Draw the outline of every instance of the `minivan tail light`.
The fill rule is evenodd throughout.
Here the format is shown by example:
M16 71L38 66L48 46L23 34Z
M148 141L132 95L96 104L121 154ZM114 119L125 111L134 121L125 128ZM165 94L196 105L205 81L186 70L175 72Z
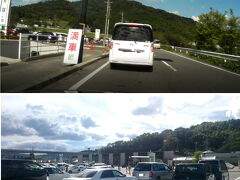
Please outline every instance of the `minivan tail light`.
M153 172L149 172L149 177L153 177Z
M113 42L111 42L109 46L110 49L114 48L113 47Z
M150 49L152 53L153 51L154 53L154 48L153 43L150 48L152 49Z

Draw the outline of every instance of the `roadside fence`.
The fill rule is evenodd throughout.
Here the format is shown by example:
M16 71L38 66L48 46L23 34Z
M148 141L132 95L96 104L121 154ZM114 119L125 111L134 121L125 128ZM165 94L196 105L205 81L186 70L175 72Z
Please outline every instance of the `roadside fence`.
M57 36L47 35L43 35L25 34L21 34L20 32L19 38L19 42L18 59L25 59L30 58L36 56L48 55L53 54L57 54L64 53L66 45L66 37Z

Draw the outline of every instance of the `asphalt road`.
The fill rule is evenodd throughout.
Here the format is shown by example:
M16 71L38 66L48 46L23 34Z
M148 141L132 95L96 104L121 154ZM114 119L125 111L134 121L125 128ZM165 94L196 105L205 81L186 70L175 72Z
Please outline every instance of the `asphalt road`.
M153 68L153 72L144 67L128 66L117 66L116 69L110 69L108 62L108 58L103 59L100 61L89 66L78 72L74 73L69 76L41 89L42 92L128 92L132 93L136 92L138 93L142 92L155 93L172 93L170 92L179 93L199 93L203 92L214 93L232 93L240 92L240 75L209 65L199 62L162 50L155 50L155 58Z

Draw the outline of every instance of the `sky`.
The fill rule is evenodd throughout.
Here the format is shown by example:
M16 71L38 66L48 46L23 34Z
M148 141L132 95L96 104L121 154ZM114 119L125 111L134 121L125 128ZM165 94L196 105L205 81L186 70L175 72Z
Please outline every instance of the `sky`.
M240 119L240 94L82 94L1 94L1 148L18 149L59 151L78 152L89 148L93 150L105 146L110 143L120 140L126 141L144 133L162 132L167 129L175 129L181 127L187 128L205 122L213 122L234 119Z
M198 16L204 13L208 13L210 8L211 7L223 13L231 8L233 9L236 16L240 16L240 5L239 0L135 0L145 5L155 7L153 8L161 9L182 16L192 18L196 21ZM12 0L12 5L16 6L21 5L39 2L41 0ZM79 1L77 0L68 0L71 1Z

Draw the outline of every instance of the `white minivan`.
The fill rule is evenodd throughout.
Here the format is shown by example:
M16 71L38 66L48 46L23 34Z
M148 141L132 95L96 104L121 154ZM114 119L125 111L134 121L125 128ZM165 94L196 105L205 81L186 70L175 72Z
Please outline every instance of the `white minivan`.
M152 69L153 64L154 54L153 49L154 51L153 44L153 36L152 29L151 25L146 24L130 23L116 23L115 25L111 43L110 42L109 61L112 69L115 63L116 64L124 64L141 65L150 66Z

